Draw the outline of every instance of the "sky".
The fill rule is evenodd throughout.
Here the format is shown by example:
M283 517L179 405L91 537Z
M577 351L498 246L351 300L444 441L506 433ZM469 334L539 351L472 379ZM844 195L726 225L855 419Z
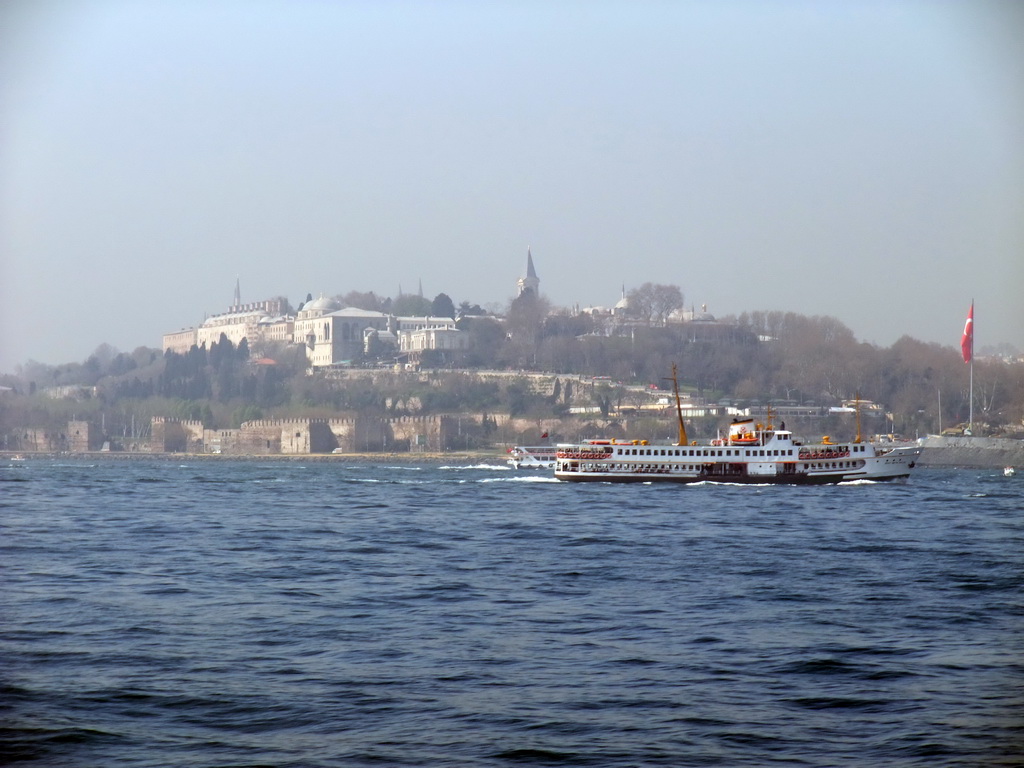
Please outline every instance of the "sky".
M104 342L127 352L228 309L238 279L244 301L371 290L385 296L417 292L500 308L513 297L530 247L544 294L555 306L613 306L623 291L648 282L679 285L687 302L720 317L760 309L837 317L862 340L887 347L904 335L956 347L973 300L977 347L1024 343L1024 3L989 0L855 0L839 3L793 0L564 0L374 2L9 0L0 5L0 373L31 360L51 364L82 361Z

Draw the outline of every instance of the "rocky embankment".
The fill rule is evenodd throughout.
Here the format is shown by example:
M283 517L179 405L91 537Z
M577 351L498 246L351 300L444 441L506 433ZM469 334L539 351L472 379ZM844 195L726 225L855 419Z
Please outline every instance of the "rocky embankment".
M919 463L924 466L954 466L988 468L1010 466L1024 468L1024 440L1001 438L969 437L943 437L934 436L925 438L921 441L924 448Z

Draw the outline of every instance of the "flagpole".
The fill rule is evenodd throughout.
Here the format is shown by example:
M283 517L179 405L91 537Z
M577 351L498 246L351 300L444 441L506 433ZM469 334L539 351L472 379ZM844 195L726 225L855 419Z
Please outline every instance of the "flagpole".
M974 352L974 322L973 318L974 312L974 301L972 298L971 309L971 324L970 347L970 366L969 399L969 433L973 435L973 374Z
M968 427L970 434L973 434L973 340L972 343L972 355L970 365L969 406L969 427Z
M973 434L973 372L974 350L974 302L972 298L971 305L965 325L963 335L961 339L961 349L964 361L970 365L969 384L969 421L965 434Z

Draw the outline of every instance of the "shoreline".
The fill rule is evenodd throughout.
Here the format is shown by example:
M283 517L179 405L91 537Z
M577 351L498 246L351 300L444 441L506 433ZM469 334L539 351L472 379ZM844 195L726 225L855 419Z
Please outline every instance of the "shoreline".
M437 464L454 461L483 463L489 462L505 466L507 457L502 448L465 451L435 452L373 452L330 454L225 454L165 452L161 453L96 451L82 452L46 452L0 451L0 460L10 461L40 459L134 461L146 460L211 462L250 461L322 463L342 462L355 463ZM1024 467L1024 441L993 438L942 438L930 437L922 440L922 451L919 461L919 466L974 469L988 469L1012 466Z
M375 463L383 462L408 463L440 463L448 461L493 461L503 465L507 457L494 451L480 451L373 453L313 454L222 454L165 452L161 453L97 451L83 452L34 452L0 451L0 458L11 461L18 457L25 461L33 459L90 460L129 460L194 461L252 461L256 460L323 463L338 462Z

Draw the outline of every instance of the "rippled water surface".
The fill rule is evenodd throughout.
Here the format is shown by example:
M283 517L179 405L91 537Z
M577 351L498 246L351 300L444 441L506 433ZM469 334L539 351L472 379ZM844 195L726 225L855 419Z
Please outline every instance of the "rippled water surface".
M29 460L0 466L0 762L50 766L767 766L965 766L1024 765L1024 480L982 470L919 470L907 485L865 484L819 487L571 485L501 467L234 461Z

